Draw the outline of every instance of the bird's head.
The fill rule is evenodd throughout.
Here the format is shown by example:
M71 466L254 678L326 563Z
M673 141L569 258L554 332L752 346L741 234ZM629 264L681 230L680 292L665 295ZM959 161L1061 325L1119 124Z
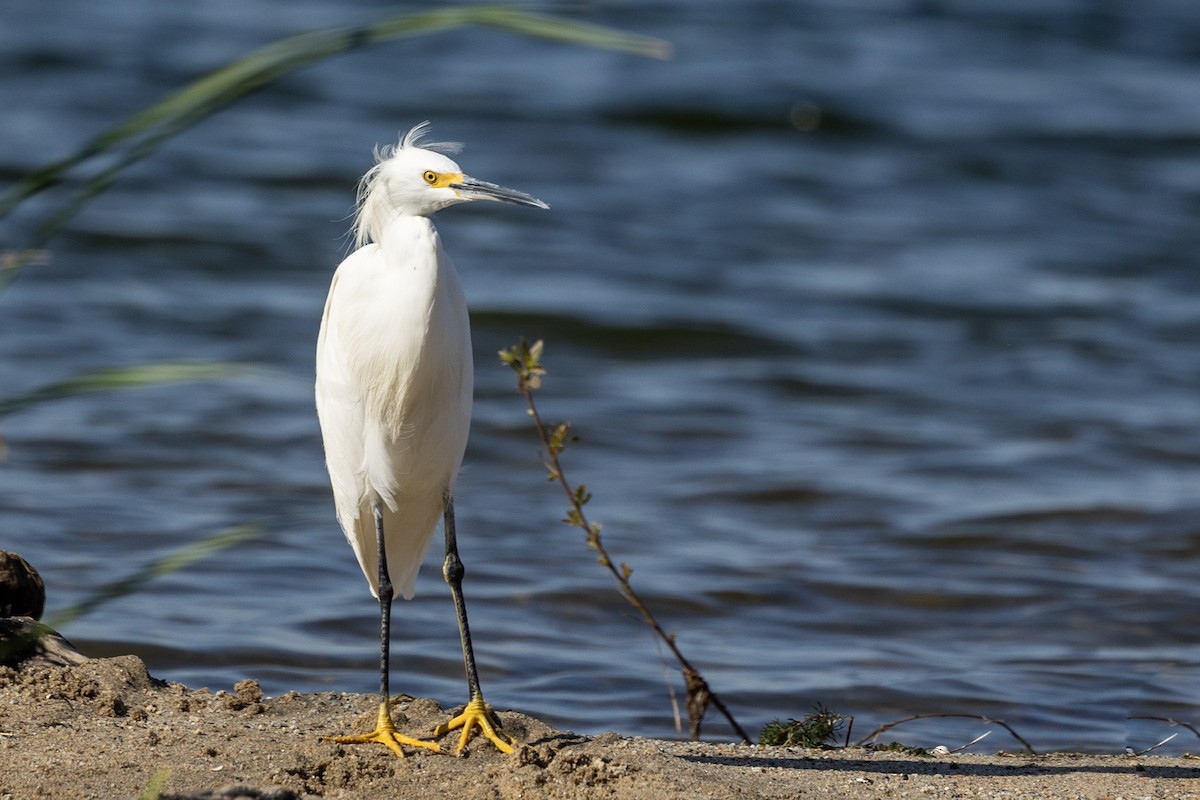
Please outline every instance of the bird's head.
M407 132L397 145L376 149L376 165L363 177L359 191L358 212L354 228L356 241L359 246L377 238L387 223L397 216L427 216L450 205L476 200L489 200L545 208L549 208L546 203L530 195L470 177L446 154L460 152L461 145L454 143L426 143L422 140L430 125L424 121Z

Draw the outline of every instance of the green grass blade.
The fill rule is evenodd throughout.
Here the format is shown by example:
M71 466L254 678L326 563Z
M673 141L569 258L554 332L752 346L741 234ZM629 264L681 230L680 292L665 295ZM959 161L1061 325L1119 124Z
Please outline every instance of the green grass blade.
M52 614L46 623L49 627L57 629L109 602L138 592L155 579L180 570L219 551L252 539L262 534L263 526L255 524L246 524L230 528L183 547L176 551L149 563L122 578L103 585L79 602Z
M170 777L170 770L164 768L156 771L150 779L138 800L159 800L164 789Z
M225 362L164 362L152 364L113 368L96 371L44 386L27 393L0 400L0 418L40 403L99 392L193 381L212 380L247 374L252 370L248 365Z
M547 15L524 12L505 7L494 6L473 9L471 22L528 36L601 49L628 53L651 58L666 59L672 56L672 47L669 42L656 38L630 33L605 26L581 23Z
M376 43L470 25L487 26L529 36L659 58L669 57L670 47L665 41L592 24L585 24L499 6L466 6L405 15L355 27L320 29L295 35L265 46L190 83L182 89L93 138L73 154L41 168L11 188L0 201L0 219L7 215L23 200L57 184L67 172L95 156L163 126L170 134L154 137L153 145L139 154L142 158L167 139L233 102L310 63Z

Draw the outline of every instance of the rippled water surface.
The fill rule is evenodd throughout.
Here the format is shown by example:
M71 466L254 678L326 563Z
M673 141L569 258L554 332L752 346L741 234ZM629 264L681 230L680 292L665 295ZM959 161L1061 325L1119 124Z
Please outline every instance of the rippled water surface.
M191 130L127 174L51 243L49 263L27 269L0 298L0 398L100 367L186 358L256 363L253 376L51 402L3 419L8 454L0 469L0 544L33 560L49 584L51 612L187 543L252 520L265 532L72 623L64 632L92 654L138 652L159 676L216 689L253 676L269 691L374 690L375 606L333 517L311 396L313 346L329 276L344 252L353 190L374 145L427 118L437 137L467 142L460 161L470 173L539 195L551 212L495 206L449 209L437 221L473 308L477 410L457 503L473 624L488 698L577 730L673 735L668 682L654 642L562 516L509 372L493 354L522 336L547 340L543 414L572 422L581 439L566 456L571 479L588 484L607 544L748 730L819 703L856 716L855 734L913 713L964 713L1003 718L1040 750L1146 748L1172 731L1128 714L1200 721L1200 271L1200 15L1188 0L1140 3L758 2L573 3L562 12L671 40L676 55L665 63L471 29L377 46L303 70ZM216 0L190 4L15 0L0 31L0 177L10 182L209 69L290 32L396 13L391 4ZM397 606L393 688L453 704L465 700L453 615L433 552L414 601ZM888 732L909 743L960 745L988 728L973 720L936 719ZM49 206L38 200L0 224L3 247L16 247ZM1016 747L998 727L984 748ZM715 715L705 732L731 735Z

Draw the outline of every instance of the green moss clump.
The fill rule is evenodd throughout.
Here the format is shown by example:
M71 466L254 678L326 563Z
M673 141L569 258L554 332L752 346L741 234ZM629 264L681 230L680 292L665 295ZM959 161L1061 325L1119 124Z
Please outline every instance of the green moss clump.
M811 748L830 748L836 746L833 741L845 724L845 717L818 704L814 708L813 712L798 720L791 718L786 722L774 720L766 725L760 735L758 744L766 746L797 746Z

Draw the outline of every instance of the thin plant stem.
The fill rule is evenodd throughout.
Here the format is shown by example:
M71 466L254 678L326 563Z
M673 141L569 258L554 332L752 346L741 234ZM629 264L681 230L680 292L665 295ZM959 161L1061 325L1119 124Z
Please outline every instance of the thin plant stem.
M703 715L710 704L722 714L743 742L749 743L750 739L724 703L680 649L674 636L666 632L650 609L634 589L630 581L632 570L626 563L615 564L600 538L601 525L588 520L583 507L591 498L584 485L572 486L567 479L559 458L569 435L569 425L564 423L549 431L541 417L533 397L533 391L540 386L545 370L540 361L544 343L540 340L530 346L522 339L516 346L500 353L501 360L515 370L518 376L518 390L525 400L529 414L547 457L546 465L550 479L561 486L570 504L566 522L585 531L587 546L597 552L599 562L616 580L620 594L639 612L645 622L676 659L682 672L687 692L687 707L691 737L698 740Z

